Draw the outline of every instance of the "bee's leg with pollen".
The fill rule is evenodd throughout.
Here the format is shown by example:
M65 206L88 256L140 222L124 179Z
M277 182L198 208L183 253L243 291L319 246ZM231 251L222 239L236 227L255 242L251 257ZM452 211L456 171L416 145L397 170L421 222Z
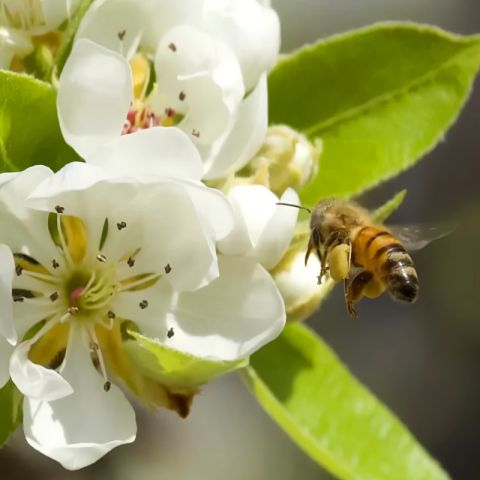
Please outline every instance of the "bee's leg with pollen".
M353 304L358 302L362 298L364 294L364 290L367 284L371 281L374 276L372 272L364 270L353 278L351 281L345 279L345 299L348 312L353 318L357 318L358 315L357 312L353 306Z

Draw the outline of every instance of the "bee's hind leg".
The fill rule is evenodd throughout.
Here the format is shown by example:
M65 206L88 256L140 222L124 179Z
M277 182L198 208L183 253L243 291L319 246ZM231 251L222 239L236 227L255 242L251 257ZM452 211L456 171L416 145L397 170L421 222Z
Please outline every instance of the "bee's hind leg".
M356 310L353 305L363 298L365 286L371 281L374 273L364 270L358 274L351 279L353 280L345 279L344 283L345 293L345 299L348 313L354 318L358 318L358 314Z

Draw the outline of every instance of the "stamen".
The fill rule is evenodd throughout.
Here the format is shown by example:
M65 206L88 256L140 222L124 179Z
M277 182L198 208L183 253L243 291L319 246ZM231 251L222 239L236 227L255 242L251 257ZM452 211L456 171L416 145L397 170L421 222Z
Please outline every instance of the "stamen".
M108 318L113 319L117 318L116 317L115 313L113 311L109 310L107 313Z
M172 326L168 331L167 333L167 337L170 338L172 338L174 335L174 330Z
M173 42L169 44L168 47L172 52L176 52L177 51L177 47L176 46Z
M167 264L164 268L166 274L169 274L170 273L172 269L170 265L171 264Z
M57 213L59 214L63 214L65 209L65 208L59 205L56 205L54 208Z
M100 253L96 255L96 259L101 262L104 263L105 263L107 259L106 256Z
M20 276L21 275L23 271L23 267L22 266L17 264L15 268L16 274L18 276Z
M135 259L131 257L129 257L127 261L128 266L131 268L133 267L135 263Z
M151 274L143 276L136 281L128 282L129 278L121 281L121 286L119 290L119 292L133 290L142 285L147 284L153 281L156 281L162 276L158 274L153 273L155 274Z
M56 301L59 297L59 296L58 292L53 292L49 297L52 302Z
M148 307L148 305L149 305L147 300L143 300L139 303L139 307L142 309L144 309Z
M107 393L111 387L111 383L108 379L105 364L102 353L101 349L99 348L99 344L95 329L94 327L90 327L89 330L92 342L97 346L96 354L97 356L101 372L104 379L104 389Z
M194 136L198 138L200 137L200 132L198 130L194 129L193 129L191 134L193 135L191 136Z
M117 34L117 36L121 42L122 40L123 42L126 32L125 28L124 30L120 31Z
M182 90L179 94L179 99L180 101L184 101L186 97L186 93L183 91Z
M54 258L52 261L52 266L55 270L56 269L60 267L60 265Z
M62 227L61 222L61 216L57 214L56 222L57 220L57 228L59 236L61 247L65 258L70 267L73 267L73 261L70 255L69 249L64 236ZM59 213L63 213L64 209L64 208L57 205L55 209Z
M127 225L125 221L120 221L122 222L118 222L117 225L118 230L120 231L125 228L127 227Z

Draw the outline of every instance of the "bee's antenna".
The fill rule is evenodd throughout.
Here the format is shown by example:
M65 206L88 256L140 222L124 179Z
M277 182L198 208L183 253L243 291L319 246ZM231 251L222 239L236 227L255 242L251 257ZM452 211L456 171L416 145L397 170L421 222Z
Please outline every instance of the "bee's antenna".
M309 208L302 206L294 204L279 202L275 203L278 205L280 205L294 207L300 209L306 210L309 214L311 214L311 210Z

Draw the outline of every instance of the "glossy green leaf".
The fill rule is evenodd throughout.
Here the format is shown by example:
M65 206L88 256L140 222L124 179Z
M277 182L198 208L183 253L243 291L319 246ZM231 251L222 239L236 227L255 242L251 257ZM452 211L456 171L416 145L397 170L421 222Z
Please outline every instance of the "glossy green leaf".
M11 434L13 434L22 421L22 413L21 404L22 396L11 381L9 381L4 387L0 389L0 447L2 447L7 441Z
M305 133L310 139L321 138L325 144L316 178L301 193L303 203L312 205L319 199L330 195L353 196L395 175L411 166L441 140L447 128L454 122L469 94L476 73L480 65L480 36L465 37L453 35L430 26L387 23L336 36L300 50L282 59L269 75L269 119L272 124L285 123Z
M7 171L19 171L36 164L42 164L57 170L67 163L78 159L77 155L65 142L61 133L56 112L56 90L48 84L28 76L7 71L0 71L0 96L1 100L0 115L0 172Z
M300 324L289 324L279 338L252 356L250 366L244 370L246 379L255 397L272 417L307 454L340 479L373 480L444 480L449 477L418 443L404 425L364 387L359 384L326 344L305 326Z
M127 341L125 345L126 350L132 360L144 375L156 380L173 390L184 390L195 389L221 374L244 367L248 364L248 358L233 362L222 362L198 358L175 350L135 332L128 332L136 341Z
M392 198L383 205L376 209L372 214L372 218L378 223L382 223L396 211L403 202L407 192L407 190L403 190L398 193Z

